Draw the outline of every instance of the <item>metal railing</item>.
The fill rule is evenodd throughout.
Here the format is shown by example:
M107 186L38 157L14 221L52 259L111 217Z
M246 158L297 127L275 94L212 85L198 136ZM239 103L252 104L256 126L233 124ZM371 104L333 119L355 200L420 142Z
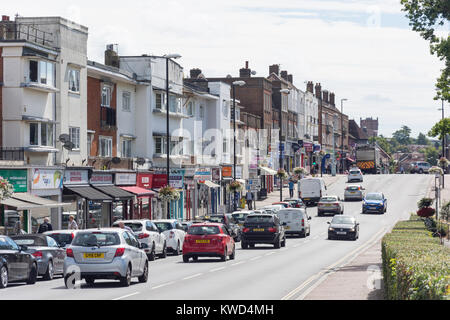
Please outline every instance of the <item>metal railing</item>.
M0 147L0 160L7 161L24 161L24 148L20 147Z
M42 45L51 47L53 44L53 34L49 32L43 31L39 29L33 24L22 24L11 21L0 21L0 40L25 40L36 43Z

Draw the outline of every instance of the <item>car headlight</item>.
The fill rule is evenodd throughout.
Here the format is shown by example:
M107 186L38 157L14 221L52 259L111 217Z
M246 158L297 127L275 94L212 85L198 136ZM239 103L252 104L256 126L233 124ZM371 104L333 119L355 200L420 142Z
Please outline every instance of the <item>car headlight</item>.
M348 230L351 232L354 232L356 230L353 228Z
M329 231L334 231L336 229L333 228L329 228Z

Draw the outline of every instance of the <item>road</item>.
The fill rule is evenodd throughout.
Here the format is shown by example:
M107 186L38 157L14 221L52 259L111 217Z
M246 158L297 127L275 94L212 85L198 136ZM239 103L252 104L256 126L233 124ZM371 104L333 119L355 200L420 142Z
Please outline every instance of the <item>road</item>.
M236 259L221 263L218 259L200 259L198 263L191 262L187 264L182 262L182 257L169 256L165 259L158 259L150 263L149 282L141 285L134 278L131 287L123 288L115 281L97 281L94 287L88 287L82 282L81 287L74 290L65 289L63 278L58 278L51 281L40 280L34 285L12 284L5 290L0 290L0 300L15 299L31 300L36 299L75 300L73 299L140 300L266 300L298 299L327 271L344 263L355 254L378 239L400 219L408 219L410 213L417 210L417 201L425 195L433 179L431 175L375 175L365 177L363 185L367 192L382 191L388 199L388 212L384 215L361 215L361 202L345 202L345 214L355 216L360 224L360 238L356 241L327 241L327 223L332 217L317 217L317 208L308 208L308 214L313 217L311 221L311 236L306 238L288 238L286 248L275 249L271 246L258 246L254 249L242 250L238 242L236 252ZM345 177L341 177L328 188L328 194L342 197L346 183ZM280 200L274 194L274 201Z

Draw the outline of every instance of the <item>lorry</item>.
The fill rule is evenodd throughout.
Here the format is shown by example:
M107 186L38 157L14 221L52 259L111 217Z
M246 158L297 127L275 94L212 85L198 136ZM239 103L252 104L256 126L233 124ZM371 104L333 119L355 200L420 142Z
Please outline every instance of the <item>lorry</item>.
M381 163L380 148L376 145L358 145L356 149L356 164L359 169L365 174L376 174L380 172L381 168Z

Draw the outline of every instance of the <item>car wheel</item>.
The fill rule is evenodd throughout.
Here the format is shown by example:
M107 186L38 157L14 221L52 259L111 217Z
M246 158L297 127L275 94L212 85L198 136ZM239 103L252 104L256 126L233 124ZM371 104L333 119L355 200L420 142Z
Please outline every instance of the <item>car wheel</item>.
M227 248L225 247L223 255L221 257L221 261L225 262L227 259Z
M183 261L184 263L188 263L189 261L189 257L187 255L183 255Z
M167 256L167 252L166 241L164 244L162 253L160 255L161 258L166 258Z
M255 248L255 244L250 244L249 247L251 248Z
M248 249L248 244L246 242L242 241L241 242L241 248L244 249Z
M197 262L198 260L198 256L194 256L193 259L194 262Z
M423 170L421 168L419 171L419 174L423 174Z
M230 256L230 260L234 260L235 258L235 245L233 248L232 254Z
M48 264L48 266L45 274L44 275L44 280L52 280L54 276L54 271L53 262L50 260Z
M123 287L127 287L130 286L131 282L131 268L132 267L128 266L126 274L124 277L121 277L120 282Z
M284 238L281 244L281 247L285 247L286 245L286 238Z
M177 248L173 251L173 255L175 256L179 256L180 254L180 243L178 240L177 244Z
M146 256L148 256L148 260L150 261L154 261L155 259L155 243L153 243L152 248L152 249L151 253Z
M324 215L320 212L318 212L318 217L322 217Z
M328 235L328 240L333 240L333 237L329 236Z
M86 277L85 280L85 281L89 286L93 286L95 282L95 278L90 277Z
M6 288L8 284L8 268L7 270L6 266L2 266L0 270L0 289Z
M146 283L148 280L148 264L146 261L144 268L143 274L139 277L138 276L138 281L141 283Z
M281 239L279 238L277 242L274 244L274 248L276 249L280 249L281 245Z
M300 237L303 238L307 237L306 236L306 230L304 230L301 234L300 232Z

